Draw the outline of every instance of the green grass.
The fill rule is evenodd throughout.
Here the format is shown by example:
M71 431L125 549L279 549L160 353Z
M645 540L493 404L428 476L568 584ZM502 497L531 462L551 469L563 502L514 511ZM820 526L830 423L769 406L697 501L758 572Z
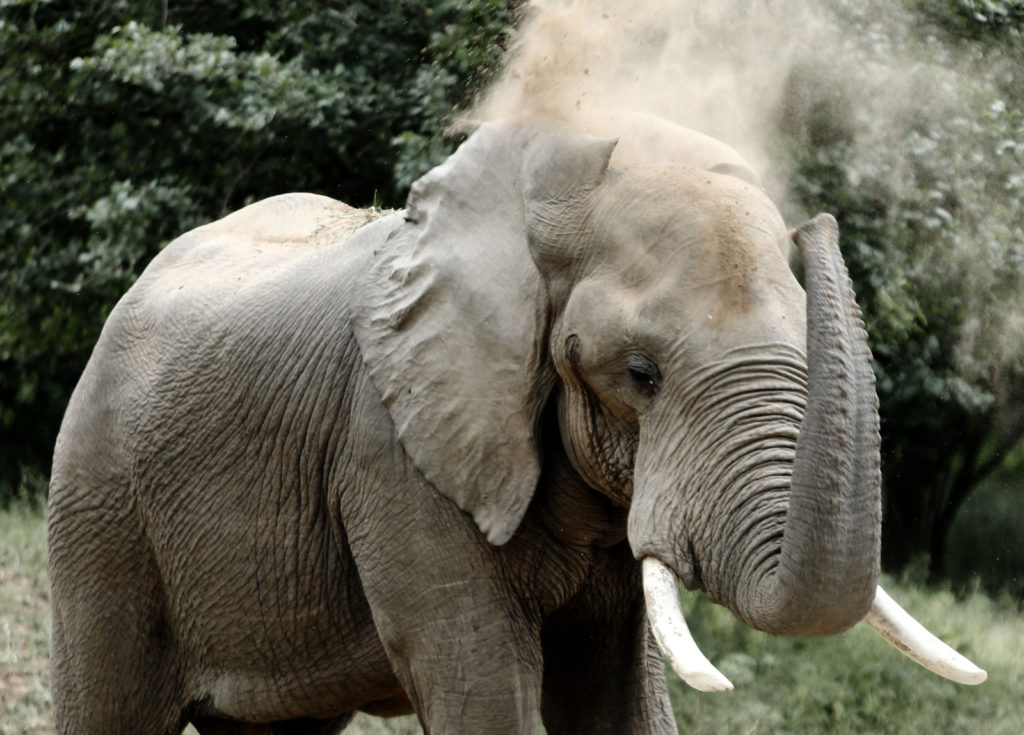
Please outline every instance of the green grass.
M964 687L945 681L908 660L862 625L842 635L824 639L778 639L751 630L699 596L688 596L685 603L695 637L709 656L736 685L734 693L699 694L672 678L672 695L680 730L698 735L725 733L759 734L852 733L976 733L980 735L1017 735L1024 731L1024 619L1013 600L976 594L959 601L950 593L887 580L886 587L917 618L988 671L990 680L978 687ZM0 735L53 733L47 666L49 627L44 520L38 510L20 506L0 513ZM386 722L363 716L346 732L358 735L412 735L421 732L412 717Z
M22 503L0 514L0 735L21 735L52 732L48 666L49 632L49 591L46 568L45 522L39 510Z
M1018 735L1024 731L1024 620L1011 600L975 595L959 602L950 592L925 589L884 579L883 586L926 627L988 671L989 680L977 687L960 686L935 675L907 659L861 623L842 635L821 639L782 639L762 634L736 622L729 613L699 597L685 601L695 638L736 686L735 692L702 696L675 679L671 687L680 731L702 734L731 732L784 734L799 733L980 733L987 735Z

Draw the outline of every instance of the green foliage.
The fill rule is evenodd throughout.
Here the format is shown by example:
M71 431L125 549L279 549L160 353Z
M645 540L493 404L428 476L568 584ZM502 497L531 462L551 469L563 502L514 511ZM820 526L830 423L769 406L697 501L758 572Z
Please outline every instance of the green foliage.
M0 504L12 495L24 468L47 469L63 408L110 309L160 247L178 234L260 198L285 191L315 191L356 204L398 205L408 184L448 154L456 142L442 135L453 111L468 101L475 81L484 78L510 23L510 3L504 0L406 0L400 3L285 4L254 0L241 4L222 0L143 4L116 0L79 4L62 0L8 0L0 4L0 186L0 400Z
M996 34L1009 36L1020 41L1022 29L1024 25L1024 3L1017 0L1006 1L1000 0L913 0L912 4L931 20L951 34L977 39Z
M700 595L687 596L684 606L695 640L736 687L734 692L708 695L694 691L672 675L670 684L679 730L696 735L729 732L788 734L809 733L857 734L861 733L970 732L979 728L994 735L1017 733L1024 722L1024 709L1017 694L1023 682L1021 620L1012 601L974 597L958 603L949 592L928 591L886 579L885 588L931 630L987 670L990 679L979 687L966 687L944 680L905 658L862 624L841 635L820 639L779 639L750 629Z
M982 483L967 499L950 529L947 571L954 588L961 591L979 588L991 594L1007 594L1016 601L1020 609L1024 611L1024 542L1020 531L1024 526L1024 506L1020 498L1020 489L1024 483L1024 463L1018 455L1011 467L1002 469Z

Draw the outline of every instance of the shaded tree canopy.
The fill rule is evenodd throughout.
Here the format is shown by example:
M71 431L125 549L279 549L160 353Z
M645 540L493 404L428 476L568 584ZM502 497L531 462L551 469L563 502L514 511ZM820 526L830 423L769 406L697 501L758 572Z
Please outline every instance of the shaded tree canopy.
M867 42L845 53L842 82L832 66L796 70L790 116L779 125L784 145L790 146L797 170L790 184L803 207L835 211L840 222L843 248L865 316L875 363L882 422L884 512L883 563L889 569L900 569L920 553L929 554L933 576L942 576L947 535L955 515L970 492L1020 446L1024 426L1024 166L1024 3L959 0L912 0L908 26L886 27L888 15L876 12L882 3L837 3ZM885 71L886 57L901 59L910 68Z

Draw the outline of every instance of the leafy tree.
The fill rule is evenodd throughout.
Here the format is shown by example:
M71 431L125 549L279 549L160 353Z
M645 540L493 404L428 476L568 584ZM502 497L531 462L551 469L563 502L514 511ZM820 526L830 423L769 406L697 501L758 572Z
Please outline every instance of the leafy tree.
M45 472L63 408L110 308L164 242L190 228L262 197L288 190L311 190L358 204L398 205L409 183L454 148L444 129L492 70L512 22L512 0L403 0L391 3L274 3L267 0L182 0L171 2L0 0L0 339L0 503L11 496L24 472ZM892 6L880 0L829 0L850 31L829 65L814 59L794 71L776 126L793 161L795 198L803 209L836 211L843 229L843 245L865 313L876 364L883 425L886 566L897 569L919 552L930 552L934 573L940 575L946 531L965 497L1024 435L1024 112L1024 3L996 0L906 0L914 25L888 27L879 10ZM873 98L892 100L870 72L891 63L885 54L913 60L906 100L883 114ZM980 78L961 75L960 70L985 68ZM881 126L863 117L879 111Z
M934 24L952 36L986 42L996 41L1019 41L1021 26L1024 21L1024 2L1017 0L911 0L910 5L914 7Z
M397 205L408 183L449 153L455 142L442 135L452 110L467 102L473 85L497 54L510 21L510 3L503 0L406 0L394 3L273 3L266 0L138 3L115 0L77 4L62 0L3 0L0 9L0 272L0 503L13 494L25 469L48 469L53 443L66 402L109 310L159 248L177 234L265 196L288 190L312 190L357 204Z

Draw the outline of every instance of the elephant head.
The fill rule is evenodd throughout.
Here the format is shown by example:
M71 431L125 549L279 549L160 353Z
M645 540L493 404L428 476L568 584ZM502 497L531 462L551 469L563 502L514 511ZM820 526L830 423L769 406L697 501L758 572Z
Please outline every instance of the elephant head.
M613 158L617 144L549 124L484 124L448 161L417 182L410 193L404 224L380 250L362 290L356 332L367 364L409 456L431 484L469 513L492 544L503 544L515 533L537 485L545 446L558 440L576 471L594 489L628 510L628 544L643 563L649 614L657 639L682 677L700 688L724 688L729 684L692 646L675 597L676 577L688 588L701 590L755 628L783 635L822 635L842 631L868 616L919 659L932 662L955 652L915 647L879 600L880 487L877 397L864 328L839 249L836 221L825 214L792 231L735 153L723 165L661 165L629 155ZM559 437L539 436L539 418L550 400L557 403ZM804 259L806 294L787 266L788 242L795 241ZM964 659L944 674L969 682L985 675Z

